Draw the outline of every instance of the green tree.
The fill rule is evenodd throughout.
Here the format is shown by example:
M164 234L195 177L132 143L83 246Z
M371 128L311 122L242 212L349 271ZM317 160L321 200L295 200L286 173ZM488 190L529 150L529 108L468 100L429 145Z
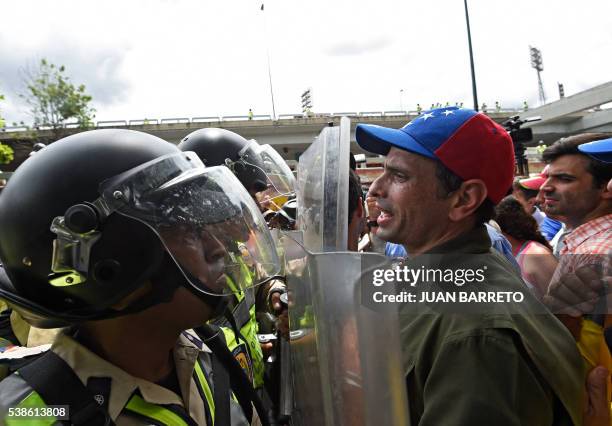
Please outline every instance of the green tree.
M56 136L60 133L63 126L70 120L76 120L82 128L90 127L96 111L90 105L92 97L86 93L84 85L75 86L65 73L66 69L63 65L59 67L42 58L37 70L25 73L23 78L28 93L20 95L30 105L30 112L34 120L34 126L51 126Z
M12 148L10 146L0 143L0 164L7 164L14 160L14 152Z
M6 164L11 162L14 158L14 151L10 146L0 143L0 164ZM0 113L0 129L5 128L5 121ZM0 101L5 100L4 95L0 94Z
M0 129L4 128L6 125L6 123L4 119L1 114L1 109L0 111ZM5 98L3 97L5 96L0 93L0 101L4 100Z

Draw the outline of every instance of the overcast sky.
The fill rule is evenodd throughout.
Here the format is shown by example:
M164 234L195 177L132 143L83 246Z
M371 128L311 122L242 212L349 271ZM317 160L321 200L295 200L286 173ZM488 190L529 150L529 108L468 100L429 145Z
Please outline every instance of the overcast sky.
M369 111L415 109L417 102L426 107L435 102L472 105L471 86L464 9L462 0L399 1L265 0L265 11L260 11L261 0L194 1L190 0L110 0L94 2L87 0L7 0L2 3L2 22L0 26L0 90L6 97L0 108L7 121L32 121L18 95L24 91L20 75L25 67L36 65L43 57L54 63L65 65L73 82L85 84L97 111L96 120L189 117L220 115L245 115L250 107L257 114L272 114L266 56L269 49L276 114L300 112L300 93L311 87L314 112ZM557 82L564 82L566 95L612 80L612 0L469 0L470 14L479 100L491 106L499 100L503 107L520 106L524 100L535 106L538 100L536 71L530 68L528 45L541 48L544 65L543 78L548 99L558 99Z

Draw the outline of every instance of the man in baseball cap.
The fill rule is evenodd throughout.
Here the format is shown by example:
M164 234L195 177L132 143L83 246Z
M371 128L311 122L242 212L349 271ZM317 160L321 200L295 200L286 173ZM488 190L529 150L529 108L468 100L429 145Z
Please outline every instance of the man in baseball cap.
M514 181L512 194L523 207L526 213L531 214L537 222L541 234L549 241L553 240L562 228L562 222L546 215L540 208L539 204L543 202L543 194L539 191L546 180L549 166L546 166L539 175L531 177L519 179Z
M580 151L601 162L612 164L612 138L597 141L583 144L578 147ZM612 191L612 178L608 183L607 187L609 191Z
M514 180L512 194L522 206L526 213L532 215L539 226L546 216L537 206L537 201L540 188L546 179L542 174L538 176L518 179Z
M356 130L357 143L365 150L386 156L384 171L372 184L370 190L380 211L377 235L384 240L404 245L410 255L409 264L420 263L425 275L431 267L445 271L466 271L477 267L484 271L484 281L474 286L455 281L415 282L416 288L444 288L440 295L445 297L474 288L496 294L500 291L523 295L521 302L513 301L486 300L470 307L471 314L446 304L426 304L429 314L414 314L415 303L403 303L400 307L400 323L402 352L412 424L530 424L532 425L581 423L583 382L580 357L570 334L553 315L545 312L507 261L493 252L484 223L493 217L493 208L511 188L515 166L512 141L506 130L485 115L468 109L448 107L425 112L399 130L358 123Z
M602 162L607 163L612 163L612 138L610 138L582 144L577 148L582 152Z

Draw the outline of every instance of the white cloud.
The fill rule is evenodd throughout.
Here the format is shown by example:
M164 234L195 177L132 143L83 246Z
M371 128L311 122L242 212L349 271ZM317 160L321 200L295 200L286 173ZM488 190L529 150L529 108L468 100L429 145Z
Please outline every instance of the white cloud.
M396 110L400 105L400 88L404 107L427 106L433 102L462 101L471 106L471 86L463 1L408 2L397 0L362 1L314 0L307 2L267 0L262 13L259 0L236 0L221 2L186 0L111 0L103 2L69 0L7 1L3 9L11 12L0 28L0 89L9 99L0 106L9 122L24 118L16 99L19 67L43 57L66 65L75 82L84 83L93 95L98 119L126 119L245 114L251 107L257 115L271 113L267 60L269 50L277 113L299 112L299 96L305 88L312 87L314 111ZM529 44L541 48L544 62L543 78L549 99L557 98L557 81L563 82L568 95L609 80L612 63L609 54L612 41L612 4L607 0L585 0L579 3L568 0L515 1L469 0L479 100L491 105L498 100L505 106L517 106L527 99L531 105L537 103L537 83L535 71L529 67Z

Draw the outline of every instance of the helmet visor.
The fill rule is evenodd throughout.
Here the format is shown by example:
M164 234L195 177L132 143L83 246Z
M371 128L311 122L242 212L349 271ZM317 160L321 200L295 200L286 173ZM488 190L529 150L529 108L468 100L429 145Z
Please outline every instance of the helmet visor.
M205 168L193 152L184 152L163 157L117 176L103 183L101 187L101 199L109 212L116 212L140 221L150 227L158 236L191 286L200 292L213 295L226 295L266 282L279 272L279 262L272 238L257 206L248 193L227 167L217 167Z
M285 202L287 197L295 193L295 178L291 170L287 164L277 151L269 145L259 145L256 141L252 140L239 154L242 161L252 166L262 169L267 178L268 189L263 192L264 199L271 199L275 197L285 197Z

